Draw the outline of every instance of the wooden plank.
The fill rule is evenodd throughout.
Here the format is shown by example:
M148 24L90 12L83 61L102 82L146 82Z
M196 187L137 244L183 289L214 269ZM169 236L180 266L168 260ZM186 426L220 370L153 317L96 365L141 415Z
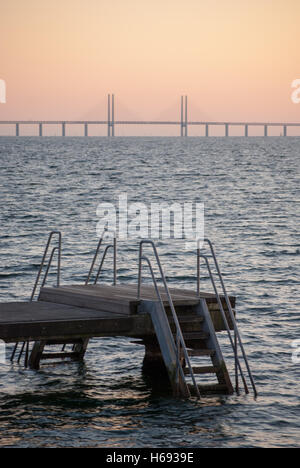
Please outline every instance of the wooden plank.
M18 323L33 322L37 320L40 322L75 320L86 319L86 320L94 318L97 319L115 317L115 315L105 311L97 310L86 308L80 308L68 305L48 302L28 302L24 303L18 302L12 302L4 304L0 304L0 324L11 323Z
M112 300L117 300L127 301L136 305L140 302L137 298L137 285L119 285L115 286L101 285L70 285L61 287L58 289L75 294L83 294L105 298ZM174 291L172 295L172 300L176 303L180 302L184 305L189 304L197 304L199 300L195 295L193 296L181 295L179 290ZM141 290L141 300L147 300L156 301L157 299L156 293L153 287L147 287L143 286ZM164 288L160 287L160 292L163 300L167 305L168 301Z
M1 304L0 319L0 339L9 342L27 341L70 340L84 338L107 336L119 336L140 337L146 335L150 335L154 333L150 317L146 315L134 316L128 316L113 314L109 314L102 311L97 311L50 303L36 302L32 303L15 303Z
M42 288L39 298L39 301L51 302L74 306L80 308L98 310L120 315L125 315L127 316L134 312L130 302L121 299L117 301L99 297L90 294L73 291L64 290L63 288Z

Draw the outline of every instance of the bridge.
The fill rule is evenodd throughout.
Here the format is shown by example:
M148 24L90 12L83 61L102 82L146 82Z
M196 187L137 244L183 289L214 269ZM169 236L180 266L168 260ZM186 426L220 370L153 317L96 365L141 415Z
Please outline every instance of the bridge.
M38 135L40 137L44 136L43 127L46 125L57 125L61 127L61 136L66 138L66 129L68 125L79 125L84 127L84 136L89 137L89 126L107 126L107 137L114 137L116 134L116 126L144 125L169 126L178 126L180 130L179 136L184 137L188 137L188 128L194 126L203 126L205 130L205 136L210 137L210 128L218 126L224 127L224 136L230 137L230 127L244 127L244 136L249 137L249 127L262 127L264 131L264 136L269 137L269 127L282 127L282 136L288 137L288 128L295 127L300 127L300 123L284 122L264 122L254 121L250 122L244 121L192 121L188 119L188 96L181 96L180 120L115 120L115 96L109 94L107 102L107 120L28 120L14 120L0 121L0 126L5 125L11 125L15 126L15 134L17 137L21 135L21 126L26 125L37 125L39 130Z

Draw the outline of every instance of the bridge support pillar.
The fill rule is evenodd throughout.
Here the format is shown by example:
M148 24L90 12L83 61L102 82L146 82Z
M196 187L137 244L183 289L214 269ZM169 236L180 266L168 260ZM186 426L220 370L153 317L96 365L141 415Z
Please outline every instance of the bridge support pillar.
M209 126L207 123L206 126L205 133L206 137L209 137Z
M110 137L110 136L114 137L115 135L115 98L114 94L110 95L109 93L108 98L108 111L107 130L107 136Z
M88 125L86 122L84 128L84 133L85 137L88 137Z
M227 124L225 124L225 136L228 137L229 137L229 125Z
M62 136L65 137L66 135L66 123L64 123L66 122L62 123Z
M264 136L267 137L268 135L268 127L266 124L264 127Z
M43 135L43 126L40 122L39 127L39 136L42 137Z
M181 96L181 137L185 136L186 138L188 135L188 97L186 96Z
M286 124L283 128L283 131L284 137L287 137L287 128Z
M16 135L18 138L20 134L20 130L19 123L16 123Z
M248 126L246 123L245 128L245 137L248 137Z

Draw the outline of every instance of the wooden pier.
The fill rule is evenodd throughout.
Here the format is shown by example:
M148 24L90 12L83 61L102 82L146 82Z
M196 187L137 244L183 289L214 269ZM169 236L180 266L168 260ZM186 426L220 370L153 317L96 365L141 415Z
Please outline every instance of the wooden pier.
M87 279L85 284L61 285L60 281L61 267L62 237L60 231L52 231L49 237L31 297L30 302L13 302L0 304L0 339L8 343L15 343L11 361L18 355L19 364L25 351L25 367L38 370L42 361L51 360L80 360L84 358L90 339L98 337L128 337L135 340L134 343L145 347L143 370L157 378L166 377L169 381L174 395L187 398L193 394L200 398L202 393L233 393L233 387L217 336L222 330L227 332L233 352L235 367L235 390L239 392L239 374L242 379L246 393L249 392L238 355L238 348L241 352L255 393L257 393L236 321L235 305L237 300L227 293L212 243L207 238L204 242L209 247L224 294L219 293L211 269L208 257L197 250L197 271L195 291L181 288L172 288L168 286L156 246L152 240L142 240L139 245L139 271L137 284L117 284L117 243L115 237L113 244L109 244L104 251L94 283L90 284L106 232L100 238ZM113 285L98 283L104 261L109 249L113 249ZM200 259L205 260L214 293L200 291ZM58 257L56 287L46 287L47 277L56 253ZM150 247L160 273L162 285L158 284L150 258L143 255L143 250ZM55 240L57 244L52 250L38 296L38 301L34 300L51 245ZM143 284L143 263L148 265L152 279L152 284ZM203 375L215 376L214 382L206 382L203 386ZM196 382L195 374L201 375L201 383ZM196 365L192 365L192 358L197 358ZM17 349L21 342L21 350Z
M25 342L35 342L29 360L30 367L38 370L41 361L48 359L68 358L78 360L83 358L88 344L88 340L95 337L115 337L124 336L140 340L140 344L145 344L145 351L144 370L157 370L161 372L164 365L161 352L151 317L144 307L145 303L152 304L157 304L157 300L153 286L142 286L141 299L137 300L137 285L119 285L115 286L101 285L72 285L53 288L42 288L37 302L30 302L26 303L16 302L0 304L0 338L8 343ZM170 288L172 297L185 337L187 345L193 350L198 349L198 355L212 357L215 351L205 346L209 335L203 331L203 321L196 311L200 299L194 291ZM201 293L201 298L207 302L214 327L217 332L225 330L215 295L207 293ZM70 352L53 353L44 351L46 345L71 344L77 345L77 350ZM172 320L168 306L168 300L164 290L160 286L160 292L169 317L172 329ZM224 383L207 386L206 391L225 391ZM218 373L219 369L213 366L204 366L198 373ZM235 298L231 297L232 307L235 307ZM221 298L225 309L226 307L225 299ZM233 390L230 384L229 393Z

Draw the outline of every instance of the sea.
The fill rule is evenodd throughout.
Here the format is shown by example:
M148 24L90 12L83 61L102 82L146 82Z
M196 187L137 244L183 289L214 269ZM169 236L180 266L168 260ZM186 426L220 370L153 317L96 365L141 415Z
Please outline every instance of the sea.
M300 447L300 237L299 228L300 202L300 137L205 138L121 137L112 138L0 137L0 302L28 301L37 274L48 233L59 229L63 234L62 284L81 284L85 281L98 240L99 204L106 203L117 205L120 194L126 194L129 203L204 203L205 236L213 242L229 293L237 297L237 321L258 391L257 400L252 394L209 396L187 400L173 398L164 385L154 385L142 371L144 348L123 337L92 339L83 363L43 364L39 372L25 369L22 362L0 364L0 446L4 447L181 448ZM184 239L158 239L156 243L169 286L196 289L196 253L186 247ZM135 283L137 279L138 238L118 242L118 283ZM232 376L233 365L227 335L222 333L220 340ZM101 282L112 282L111 261L108 256ZM201 289L210 291L209 279L203 267ZM49 275L49 284L55 283L55 270ZM5 351L10 355L12 344Z

